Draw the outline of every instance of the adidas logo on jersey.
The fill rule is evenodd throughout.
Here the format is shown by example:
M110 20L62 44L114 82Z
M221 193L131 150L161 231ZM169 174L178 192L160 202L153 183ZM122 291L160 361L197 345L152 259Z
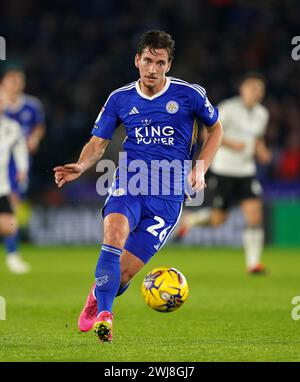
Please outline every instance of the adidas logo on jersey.
M135 107L133 107L129 114L130 115L139 114L139 112L137 108Z

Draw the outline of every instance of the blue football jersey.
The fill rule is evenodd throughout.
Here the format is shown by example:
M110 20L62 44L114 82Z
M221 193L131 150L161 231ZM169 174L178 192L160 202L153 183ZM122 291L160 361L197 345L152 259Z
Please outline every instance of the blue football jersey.
M34 128L39 124L44 124L45 120L44 112L42 104L37 98L26 94L24 94L21 99L19 106L13 109L8 107L5 111L5 115L17 121L21 126L25 137L28 137Z
M181 164L181 167L174 166L171 171L170 192L166 193L162 185L166 180L160 168L157 177L159 184L159 190L155 190L155 195L171 200L184 201L184 186L182 182L185 175L181 174L185 167L184 162L192 159L197 136L197 125L196 120L207 127L214 125L218 119L218 111L216 107L212 106L207 97L203 87L175 78L167 77L165 86L160 92L151 97L143 94L137 81L127 85L112 92L100 112L91 134L104 139L111 139L115 130L119 125L123 124L126 130L126 138L123 143L124 150L127 154L127 170L134 161L145 161L147 168L141 167L135 173L145 173L149 179L147 194L149 194L154 171L161 161L175 162ZM181 184L176 186L177 178ZM132 177L132 171L129 169L130 173ZM120 168L124 165L120 163Z
M32 96L23 93L18 106L14 108L8 108L4 111L6 116L15 120L19 123L22 129L25 138L27 138L38 124L43 124L45 120L44 112L42 104L38 99ZM9 175L10 183L12 191L19 193L23 197L28 186L24 184L19 184L16 179L16 172L17 174L16 165L12 155L9 164Z

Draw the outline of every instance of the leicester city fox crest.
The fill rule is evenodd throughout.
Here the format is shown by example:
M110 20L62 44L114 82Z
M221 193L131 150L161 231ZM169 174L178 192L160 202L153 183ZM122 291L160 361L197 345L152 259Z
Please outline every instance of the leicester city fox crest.
M166 105L166 109L168 113L173 114L174 114L179 110L179 106L177 102L175 101L169 101Z

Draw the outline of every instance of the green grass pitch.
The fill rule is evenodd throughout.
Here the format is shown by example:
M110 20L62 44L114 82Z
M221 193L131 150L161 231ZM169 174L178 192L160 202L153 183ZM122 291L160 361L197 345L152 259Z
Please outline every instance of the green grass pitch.
M28 275L18 276L9 274L4 265L4 249L0 250L0 295L6 298L6 320L0 321L0 361L197 361L300 361L300 321L292 320L292 298L300 294L299 272L300 268L300 250L266 248L264 261L272 272L267 276L250 276L245 273L243 252L239 249L207 248L166 247L147 265L133 281L127 293L115 300L114 343L100 344L92 332L83 334L78 332L77 320L93 279L94 268L98 257L98 247L44 247L23 246L23 255L32 265L33 271ZM174 266L183 272L189 284L190 294L184 305L176 312L165 314L153 311L145 305L140 292L143 277L155 266Z

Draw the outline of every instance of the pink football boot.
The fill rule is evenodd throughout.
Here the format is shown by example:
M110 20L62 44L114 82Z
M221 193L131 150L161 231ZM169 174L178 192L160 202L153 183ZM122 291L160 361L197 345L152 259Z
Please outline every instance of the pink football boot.
M86 301L85 305L79 317L78 324L79 330L83 332L87 332L91 330L93 327L97 314L98 307L97 306L97 301L95 295L95 284L94 284L91 289Z
M96 318L94 325L94 331L97 337L99 338L100 342L112 342L112 326L113 314L108 311L101 311Z

